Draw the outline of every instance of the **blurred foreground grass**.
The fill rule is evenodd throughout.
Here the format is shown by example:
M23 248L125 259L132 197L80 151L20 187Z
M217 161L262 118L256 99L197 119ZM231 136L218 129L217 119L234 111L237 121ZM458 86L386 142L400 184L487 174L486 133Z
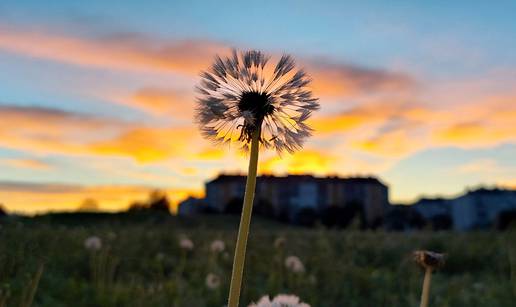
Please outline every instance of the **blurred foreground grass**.
M208 306L223 306L228 289L238 217L224 216L210 216L188 219L164 216L96 215L83 214L75 216L53 216L3 221L0 230L0 306L28 306L31 302L31 292L36 289L32 306L179 306L185 307ZM362 232L355 230L336 231L322 228L308 229L292 227L255 218L248 248L242 307L266 294L292 293L313 306L331 307L350 306L418 306L423 273L411 260L411 252L416 249L427 249L447 253L448 259L445 268L434 275L431 291L431 306L516 306L516 232L440 233L425 232L411 233ZM284 265L285 258L291 255L299 256L306 269L304 273L291 273ZM97 251L86 250L84 240L91 236L98 236L102 241L102 248ZM206 276L210 273L221 277L220 287L213 289L206 287ZM181 250L178 243L181 237L189 237L195 245L192 251ZM210 244L217 239L225 241L226 251L217 253L210 250ZM285 237L285 245L274 247L275 239ZM42 269L41 279L36 277Z

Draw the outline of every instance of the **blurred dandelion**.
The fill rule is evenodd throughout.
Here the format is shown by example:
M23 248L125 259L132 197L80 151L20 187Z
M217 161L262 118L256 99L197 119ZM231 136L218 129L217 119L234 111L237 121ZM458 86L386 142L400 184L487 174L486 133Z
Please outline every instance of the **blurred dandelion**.
M422 250L418 250L413 252L413 257L415 262L419 265L425 270L425 274L423 284L420 307L427 307L429 300L429 295L431 279L432 271L439 268L443 266L445 262L445 255L443 254L430 251Z
M215 240L211 243L210 248L210 250L215 253L219 253L224 251L225 249L225 245L224 241L220 240Z
M294 295L290 295L280 294L273 298L272 302L269 296L264 296L256 303L252 303L247 307L310 307L310 305L300 301L300 298Z
M179 245L181 249L189 251L193 250L194 247L194 243L188 238L181 238L179 242Z
M206 277L205 281L206 287L212 290L218 289L220 287L221 281L220 277L218 275L211 273L209 273Z
M242 213L235 252L228 304L229 307L238 307L245 259L245 255L255 189L259 147L275 149L278 153L287 152L292 153L300 149L312 130L305 123L312 113L319 108L318 100L312 96L312 92L307 88L311 80L302 69L297 69L293 57L284 54L274 66L267 65L270 57L259 51L252 50L239 53L234 49L232 55L225 58L216 57L213 66L201 74L201 80L197 88L198 93L196 114L195 118L203 135L218 144L238 143L243 151L250 151L250 160Z
M295 273L303 273L305 272L305 268L304 265L300 259L296 256L288 256L285 260L285 264L286 268Z
M102 241L99 237L95 236L91 236L87 238L86 238L84 242L84 248L90 251L97 251L101 249L102 247Z

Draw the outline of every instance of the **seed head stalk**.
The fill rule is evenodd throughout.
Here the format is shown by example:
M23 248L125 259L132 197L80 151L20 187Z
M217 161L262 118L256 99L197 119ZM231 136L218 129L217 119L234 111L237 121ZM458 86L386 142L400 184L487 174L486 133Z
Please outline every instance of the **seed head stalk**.
M246 247L248 238L251 219L253 202L255 192L260 136L261 130L258 124L258 128L253 132L251 141L250 158L242 212L236 246L231 279L228 303L228 307L238 307L241 289L245 261Z
M428 307L429 298L430 286L431 282L432 268L428 267L425 270L425 272L423 284L420 307Z

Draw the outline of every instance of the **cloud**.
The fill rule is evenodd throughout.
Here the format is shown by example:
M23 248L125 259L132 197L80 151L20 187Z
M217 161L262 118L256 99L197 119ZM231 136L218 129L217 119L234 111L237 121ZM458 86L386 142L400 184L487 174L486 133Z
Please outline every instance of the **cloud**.
M106 141L97 142L89 144L89 148L92 152L103 155L130 156L140 162L152 162L164 160L173 156L178 156L185 152L186 146L192 139L192 136L196 136L196 131L192 128L160 128L140 127L129 130L114 138Z
M452 120L433 131L433 141L438 144L454 145L462 148L486 147L504 143L516 142L516 102L516 96L509 96L505 97L496 96L485 98L484 100L465 105L458 106L450 111L454 114L462 114L462 116L454 116Z
M493 159L477 159L468 162L464 164L458 166L456 170L460 173L469 174L477 174L499 172L503 172L503 168L499 165L497 161Z
M0 165L2 164L8 166L17 168L21 168L35 170L35 171L42 170L48 170L52 168L52 165L49 164L39 160L33 159L24 159L15 158L11 159L6 159L0 160Z
M110 100L118 101L123 104L139 109L151 115L161 117L166 116L191 121L194 115L195 102L195 98L193 94L183 90L168 89L155 87L144 87L131 94L120 98L116 97Z
M314 150L306 149L291 155L287 155L282 157L276 156L266 159L261 163L259 171L264 174L286 174L284 173L297 174L310 173L320 175L335 172L332 166L337 161L337 157L335 157L330 154Z
M349 65L333 62L329 60L310 60L304 62L313 80L313 88L316 95L327 97L325 96L341 97L363 95L384 92L401 92L413 90L416 86L416 81L410 76L403 73L373 68L368 68L355 65Z
M85 199L90 198L95 199L99 204L100 210L111 211L117 211L127 209L131 202L146 200L150 192L156 187L146 186L120 185L100 185L90 186L46 183L4 182L0 181L0 199L5 200L4 206L11 212L22 212L28 214L32 214L50 211L72 211L77 210ZM190 195L200 196L202 192L194 189L162 189L167 195L172 204L173 213L176 211L178 202Z
M89 115L67 112L48 108L30 107L0 106L0 146L8 148L47 154L84 155L116 156L129 157L141 162L151 162L163 160L175 156L181 156L186 148L194 150L200 138L194 127L154 127L108 118L100 118Z
M41 31L33 31L4 26L0 26L0 49L18 54L83 66L105 69L140 70L159 72L178 72L190 74L196 74L209 64L214 54L227 52L227 47L214 42L196 40L168 41L153 39L137 33L117 33L95 38L78 37Z
M192 77L210 66L215 54L224 55L229 53L231 45L209 40L169 40L152 37L137 33L112 33L105 31L106 35L93 37L83 37L57 33L51 30L37 31L0 25L0 50L37 58L61 62L90 68L118 70L132 70L159 73L177 73ZM339 97L384 92L399 92L413 89L416 83L411 76L404 73L340 63L329 59L300 58L300 65L306 67L313 80L314 91L319 96ZM151 95L156 103L151 105L150 111L164 105L160 102L156 102L156 92L150 93L143 93L146 101ZM135 97L136 106L150 106L139 97ZM161 92L159 96L170 96L170 92L165 93Z

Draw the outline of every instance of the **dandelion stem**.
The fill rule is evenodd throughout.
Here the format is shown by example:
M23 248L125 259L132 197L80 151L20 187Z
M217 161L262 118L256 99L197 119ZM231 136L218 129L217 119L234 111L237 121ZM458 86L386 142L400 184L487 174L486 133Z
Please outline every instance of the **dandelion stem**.
M250 157L247 180L242 211L237 240L235 251L228 304L228 307L238 307L241 289L247 241L248 237L251 219L253 202L256 183L258 157L260 133L260 127L254 131L252 135Z
M426 307L428 306L429 296L430 286L431 282L432 268L426 268L425 273L423 284L423 288L422 290L420 307Z

